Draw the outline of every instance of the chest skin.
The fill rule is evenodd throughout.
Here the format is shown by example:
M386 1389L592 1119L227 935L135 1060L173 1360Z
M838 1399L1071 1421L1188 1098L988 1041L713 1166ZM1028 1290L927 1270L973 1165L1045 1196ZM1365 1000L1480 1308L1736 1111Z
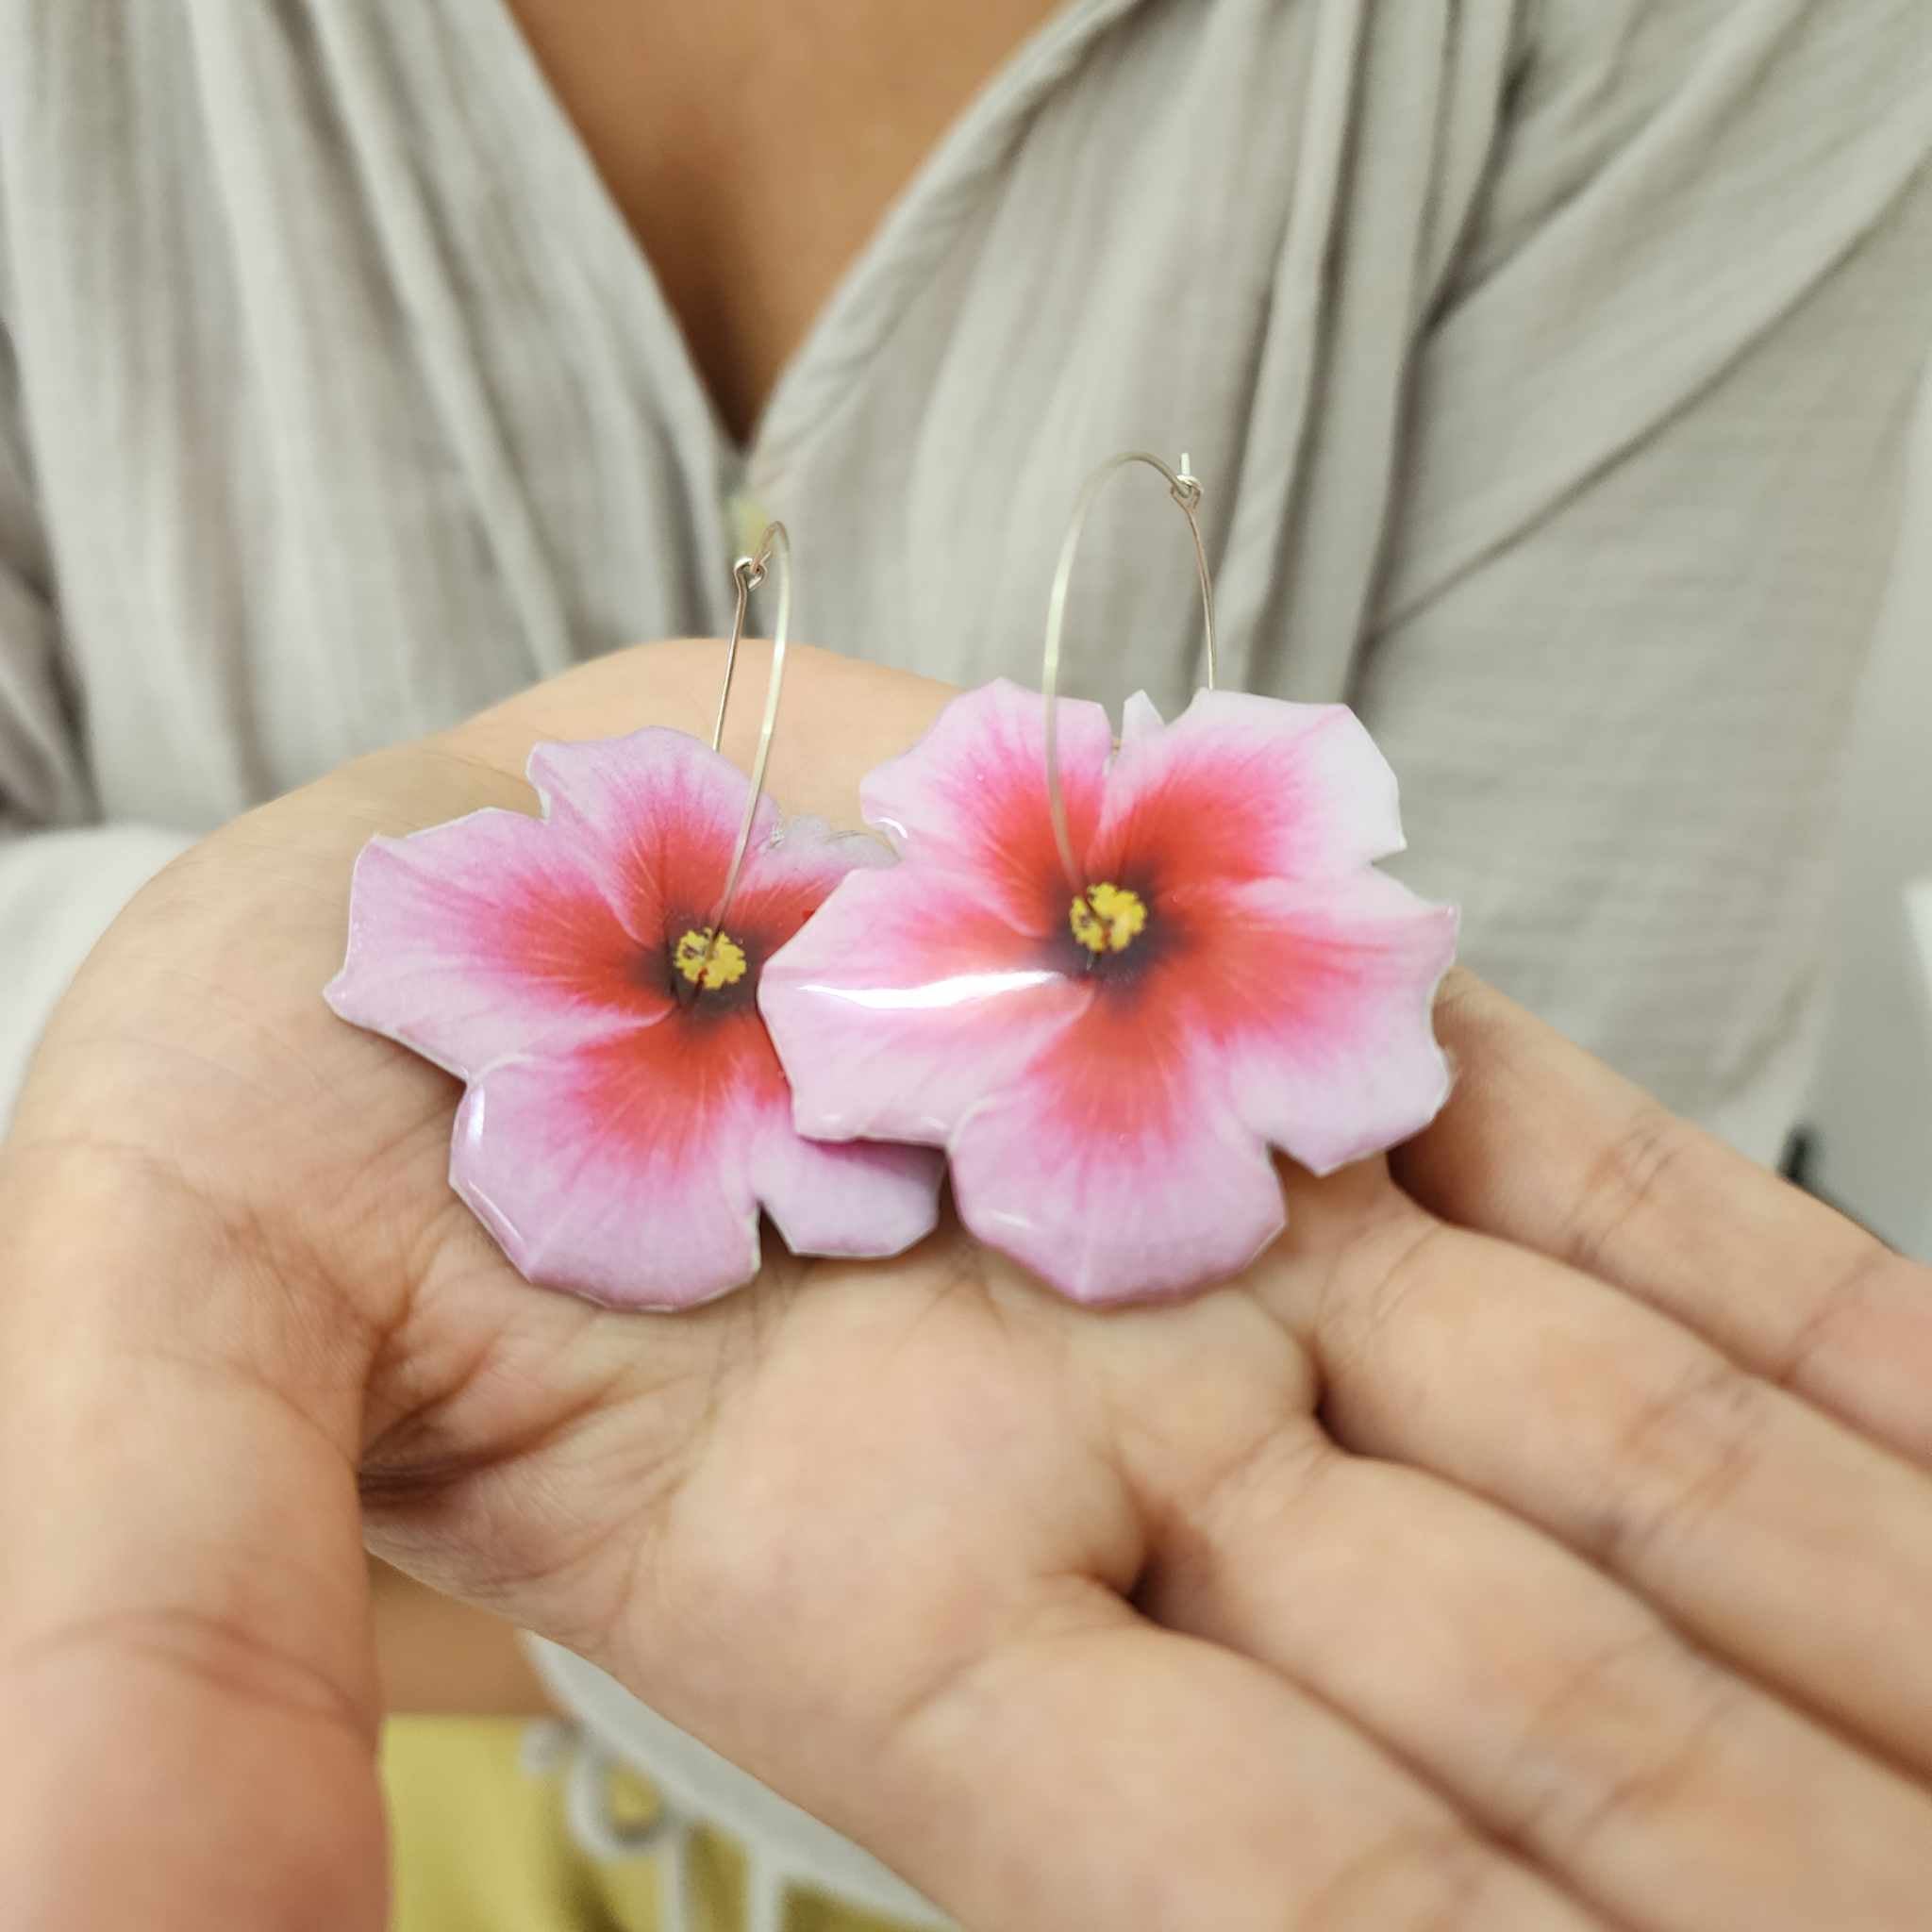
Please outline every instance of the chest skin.
M890 205L977 91L1056 7L1058 0L972 0L972 4L908 5L899 0L506 0L658 280L727 428L747 441L776 378Z

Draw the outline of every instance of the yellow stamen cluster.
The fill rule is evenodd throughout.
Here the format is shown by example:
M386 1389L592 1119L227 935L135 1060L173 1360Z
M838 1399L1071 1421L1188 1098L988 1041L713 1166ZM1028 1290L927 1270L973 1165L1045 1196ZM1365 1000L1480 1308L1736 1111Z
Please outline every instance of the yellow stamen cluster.
M1146 907L1134 891L1105 882L1091 886L1084 895L1074 898L1069 914L1072 932L1078 942L1095 955L1124 951L1143 929L1147 919Z
M675 967L691 984L712 991L734 984L743 976L748 967L743 949L726 933L718 933L714 941L711 928L687 930L677 941L673 957Z

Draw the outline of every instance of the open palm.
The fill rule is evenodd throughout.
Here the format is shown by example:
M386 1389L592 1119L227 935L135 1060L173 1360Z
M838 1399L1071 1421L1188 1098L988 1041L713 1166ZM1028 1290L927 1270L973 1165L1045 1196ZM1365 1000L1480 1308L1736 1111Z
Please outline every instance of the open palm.
M1454 986L1441 1021L1464 1074L1450 1114L1399 1162L1291 1182L1291 1231L1242 1281L1183 1305L1098 1315L1065 1305L952 1229L891 1264L799 1263L777 1250L754 1287L682 1316L619 1315L527 1287L445 1187L454 1082L327 1013L319 991L340 960L349 866L364 839L528 798L518 776L529 743L702 717L717 647L657 646L581 671L438 741L368 760L242 820L173 867L110 933L55 1022L0 1171L8 1292L0 1319L0 1527L9 1557L0 1661L22 1744L0 1771L0 1889L34 1928L108 1924L139 1884L143 1925L376 1928L383 1907L360 1546L587 1654L675 1719L877 1852L974 1928L1035 1928L1907 1927L1932 1895L1932 1280L1677 1124L1473 981ZM773 787L786 805L849 819L857 777L913 739L945 694L920 681L810 657L795 679Z

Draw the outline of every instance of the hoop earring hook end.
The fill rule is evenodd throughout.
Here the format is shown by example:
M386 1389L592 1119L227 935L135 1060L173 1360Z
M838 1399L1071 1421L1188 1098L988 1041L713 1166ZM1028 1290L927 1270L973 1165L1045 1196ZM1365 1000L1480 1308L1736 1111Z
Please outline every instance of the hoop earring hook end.
M762 585L774 559L780 567L777 610L765 703L744 810L720 898L706 929L702 953L690 971L680 975L678 998L695 1001L703 991L731 908L749 849L775 730L789 640L791 602L791 556L788 531L783 524L775 521L766 525L755 553L736 558L732 570L736 597L732 635L728 642L711 742L713 752L720 751L741 643L744 635L751 593Z

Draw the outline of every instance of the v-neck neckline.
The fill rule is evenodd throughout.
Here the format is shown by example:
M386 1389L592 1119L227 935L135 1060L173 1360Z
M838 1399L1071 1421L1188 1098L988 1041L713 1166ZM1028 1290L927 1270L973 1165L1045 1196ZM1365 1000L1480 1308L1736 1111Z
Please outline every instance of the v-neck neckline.
M734 479L753 477L808 430L816 416L814 394L831 389L890 332L918 278L916 266L940 249L969 208L971 192L1000 156L1004 138L1021 115L1074 65L1099 33L1147 0L1067 0L1021 41L972 95L886 207L865 241L844 267L777 372L748 437L741 440L727 424L656 270L506 0L486 0L476 10L500 41L499 69L509 76L524 121L547 149L546 164L529 172L558 183L608 266L620 262L633 299L681 396L687 421L705 425L716 455Z

